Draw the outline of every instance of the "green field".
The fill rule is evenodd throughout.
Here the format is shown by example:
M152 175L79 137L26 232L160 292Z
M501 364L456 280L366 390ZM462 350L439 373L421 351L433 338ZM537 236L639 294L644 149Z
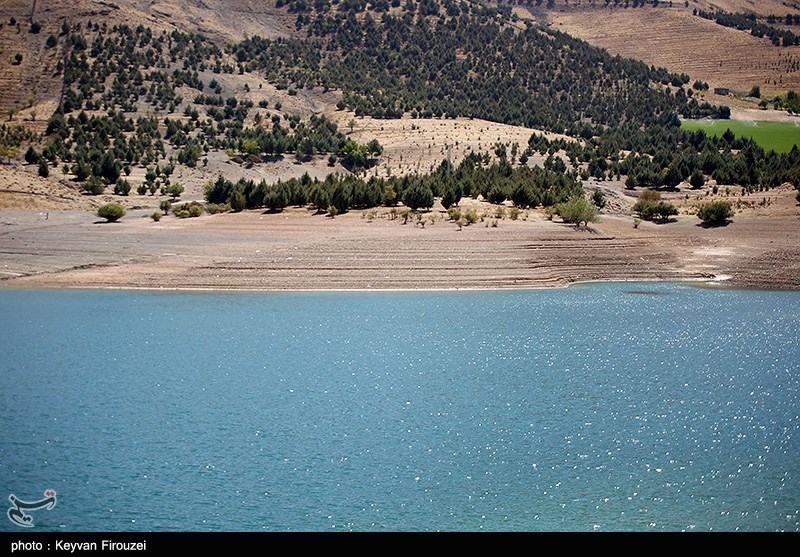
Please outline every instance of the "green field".
M767 150L772 149L777 152L789 152L795 144L800 146L800 126L793 123L765 121L721 120L688 120L682 122L682 128L692 131L702 129L710 135L721 136L728 128L738 137L750 137Z

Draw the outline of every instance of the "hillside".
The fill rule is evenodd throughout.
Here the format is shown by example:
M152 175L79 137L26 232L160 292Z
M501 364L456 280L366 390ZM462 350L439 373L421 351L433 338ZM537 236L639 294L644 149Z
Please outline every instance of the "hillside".
M745 31L723 26L694 14L695 10L723 11L731 13L755 13L766 23L765 17L771 15L800 14L800 4L780 1L755 2L751 1L723 1L709 2L700 0L689 2L661 2L655 8L649 1L636 8L598 2L583 2L557 3L553 10L532 3L520 3L514 11L522 17L544 22L559 30L620 55L639 59L653 65L665 67L676 73L685 73L709 83L713 87L724 87L743 96L755 85L759 85L765 95L781 94L791 89L800 89L800 46L775 47L768 37L759 38ZM800 35L800 25L786 26L779 21L774 26ZM710 99L727 102L724 98L707 95Z
M755 102L729 97L711 99L706 73L729 79L726 66L676 64L675 58L698 59L691 49L668 49L679 42L674 25L704 28L706 42L731 46L709 50L709 56L732 50L755 64L761 51L746 41L767 41L693 15L687 7L646 6L631 10L569 5L555 10L443 0L306 2L79 2L38 7L13 0L2 5L3 88L0 100L9 117L0 127L0 208L3 212L3 269L10 285L283 288L512 287L563 284L576 280L612 278L701 278L734 273L740 285L796 287L795 188L800 188L800 150L778 153L728 132L713 136L681 129L681 119L725 118ZM558 20L586 28L585 14L595 20L598 44L622 28L651 25L649 35L673 37L641 54L644 62L595 46L560 30ZM730 202L737 213L732 226L700 228L697 211L709 201ZM120 225L101 227L88 212L109 201L122 203L130 213ZM762 54L792 56L796 48L768 45ZM739 80L756 80L755 69L741 63ZM657 203L637 205L650 191L664 197ZM666 67L649 62L659 48ZM764 274L778 262L784 270ZM620 50L633 48L619 37ZM591 224L602 210L602 224Z
M207 35L222 44L228 41L239 41L249 35L256 34L267 37L287 36L294 32L293 18L284 11L276 9L273 0L262 2L207 0L200 2L118 0L113 2L101 0L77 0L69 2L45 2L33 0L5 0L0 7L0 113L7 115L9 110L19 111L19 118L32 121L46 121L56 108L60 99L62 80L55 68L66 52L63 43L54 48L47 48L45 42L48 35L60 36L63 23L99 21L109 24L142 25L155 30L176 30ZM32 20L41 25L41 30L36 34L30 32ZM15 53L24 53L21 64L13 64ZM42 125L25 124L41 131ZM15 25L8 23L13 17Z
M428 203L446 193L502 201L514 199L524 185L514 180L533 180L523 198L554 206L573 193L576 184L625 176L630 187L675 187L701 169L705 179L754 191L794 180L795 154L769 155L752 142L685 134L676 129L680 118L727 117L728 108L703 102L707 90L690 76L611 54L551 28L517 20L506 7L495 9L474 3L428 0L397 5L358 2L305 4L304 0L281 0L270 8L235 3L227 20L216 3L164 4L79 2L71 20L63 6L35 12L22 29L21 18L0 32L26 50L17 69L18 94L31 89L26 123L43 136L32 141L6 134L28 169L92 195L116 195L129 205L158 203L178 180L185 199L231 203L234 209L312 204L319 211L405 201L407 191ZM263 33L235 41L195 31L223 24L236 26L240 17L273 21ZM629 11L647 15L679 11L646 6ZM34 87L25 86L24 76L49 76ZM221 193L209 197L203 188L217 179ZM58 106L45 125L38 113ZM754 151L745 161L730 149ZM454 174L450 172L467 159L471 166ZM11 3L8 8L24 12L25 5ZM293 31L283 35L292 17Z
M271 37L291 35L294 28L294 18L275 7L275 0L208 0L183 2L175 0L77 0L67 2L47 2L31 0L5 0L0 8L0 15L4 20L14 16L21 21L29 21L34 8L33 18L43 24L59 25L64 21L72 22L94 20L103 21L112 25L118 23L133 26L142 25L157 30L177 30L208 35L223 43L227 41L239 41L247 36L255 34Z

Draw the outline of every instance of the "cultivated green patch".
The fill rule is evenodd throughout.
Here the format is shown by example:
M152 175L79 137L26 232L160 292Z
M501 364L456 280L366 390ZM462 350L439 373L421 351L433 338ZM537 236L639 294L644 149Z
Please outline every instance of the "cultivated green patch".
M752 139L766 150L772 149L777 152L788 152L796 145L800 145L800 126L794 123L784 122L728 120L684 120L680 126L691 131L704 130L707 134L721 137L729 128L736 137L748 137Z

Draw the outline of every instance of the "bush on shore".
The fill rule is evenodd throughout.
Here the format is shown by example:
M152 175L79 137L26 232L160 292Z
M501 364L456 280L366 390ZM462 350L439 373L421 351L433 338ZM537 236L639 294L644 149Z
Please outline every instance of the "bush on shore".
M109 222L113 222L124 216L126 214L126 210L120 203L107 203L98 208L97 213L97 217L104 218Z
M733 207L729 201L713 201L703 205L698 212L698 216L704 224L714 226L725 224L733 217L734 213Z

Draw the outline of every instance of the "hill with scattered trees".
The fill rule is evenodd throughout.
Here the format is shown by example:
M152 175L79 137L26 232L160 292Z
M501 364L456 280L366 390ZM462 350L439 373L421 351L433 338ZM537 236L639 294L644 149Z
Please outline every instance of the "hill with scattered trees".
M44 177L53 169L90 195L170 195L176 168L205 168L211 155L222 153L240 168L265 167L289 156L299 164L325 160L331 169L328 177L265 181L212 178L205 192L207 202L236 210L263 206L277 211L288 205L311 205L321 211L399 203L415 208L430 206L432 197L440 197L447 208L465 195L523 206L552 206L582 195L582 181L624 178L627 186L672 189L694 177L696 184L707 178L755 192L791 182L800 188L800 152L777 154L729 133L718 138L680 129L680 118L728 117L729 108L696 99L708 86L686 74L675 73L616 55L531 20L520 20L508 5L493 7L473 2L446 0L340 0L278 0L274 10L295 26L291 35L252 36L223 42L199 32L120 23L101 17L61 21L25 31L62 55L51 70L63 82L58 102L44 129L5 124L0 137L6 158L21 157ZM535 132L519 152L501 141L459 161L444 160L439 168L425 175L365 177L381 158L384 148L374 138L358 143L341 130L334 115L345 112L385 120L475 118L563 134L574 139L549 139ZM261 88L276 92L282 102L254 96ZM325 99L326 110L311 109L313 99Z

